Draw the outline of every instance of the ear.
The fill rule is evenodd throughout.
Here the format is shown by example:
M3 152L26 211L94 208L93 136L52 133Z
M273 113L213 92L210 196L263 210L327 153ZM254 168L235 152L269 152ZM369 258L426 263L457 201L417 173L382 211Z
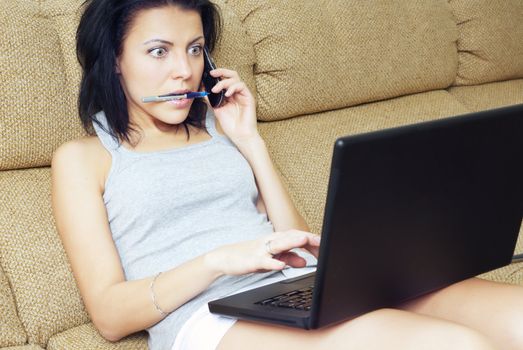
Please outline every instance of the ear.
M115 69L116 74L121 74L120 66L120 62L119 58L116 58Z

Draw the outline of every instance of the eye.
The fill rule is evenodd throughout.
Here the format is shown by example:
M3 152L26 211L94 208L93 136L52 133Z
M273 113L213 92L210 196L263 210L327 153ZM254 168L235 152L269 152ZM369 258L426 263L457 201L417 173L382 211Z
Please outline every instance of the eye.
M153 48L148 51L148 53L152 55L153 57L158 58L164 57L167 53L167 51L165 48L161 47L156 47L158 48Z
M195 56L197 56L201 54L202 50L202 46L200 45L196 45L189 48L189 54Z

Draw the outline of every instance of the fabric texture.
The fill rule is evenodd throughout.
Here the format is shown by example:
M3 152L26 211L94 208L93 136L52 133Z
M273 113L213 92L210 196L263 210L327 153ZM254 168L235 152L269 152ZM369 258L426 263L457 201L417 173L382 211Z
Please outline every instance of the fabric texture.
M466 86L452 87L448 90L452 95L469 109L472 111L478 111L523 103L523 79L515 79L506 81L482 84L480 85Z
M505 0L501 1L481 0L450 0L450 5L454 14L459 30L458 50L459 54L459 63L455 85L472 85L504 80L523 78L523 0Z
M364 132L467 113L468 110L444 90L411 95L386 101L333 111L299 117L276 122L259 123L259 129L267 144L274 162L299 209L314 233L321 233L321 228L333 147L334 142L337 137Z
M29 343L44 346L52 335L88 322L89 320L82 303L62 246L55 228L51 210L50 195L50 168L38 168L29 170L0 171L0 253L2 267L10 282L11 288L16 298L18 315L26 331Z
M273 228L266 215L257 211L258 193L254 176L248 162L227 137L217 133L214 122L214 115L209 108L205 124L211 139L179 148L154 152L134 152L121 145L97 124L93 122L99 139L112 156L112 164L105 184L103 197L111 231L127 281L152 277L158 273L175 267L221 246L254 239L273 232ZM177 309L160 322L148 329L151 350L167 349L171 347L177 334L187 319L202 305L209 301L229 294L266 277L269 273L238 276L223 276L203 292ZM108 130L105 114L101 112L94 117Z
M6 276L3 271L2 267L0 265L0 343L0 347L3 347L19 345L26 343L27 337L17 314L13 296Z
M523 285L523 263L515 263L517 264L512 264L479 276L478 277L498 282L515 284Z
M64 58L75 54L72 44L77 15L71 14L54 17L47 17L40 12L41 6L37 1L0 1L0 86L0 170L50 165L52 151L65 141L81 136L83 132L78 119L76 106L78 77L76 64ZM64 49L71 52L64 54Z
M69 329L53 336L49 341L46 350L57 350L80 349L90 350L91 349L122 350L148 350L147 343L147 338L145 332L141 332L127 337L117 342L110 342L101 337L91 322L80 326Z
M366 1L346 0L326 1L231 0L227 3L237 13L254 45L257 62L254 68L258 98L258 119L264 121L279 120L305 114L331 110L408 94L449 87L454 81L458 64L456 44L458 33L450 8L446 1L407 2L403 1Z
M220 8L223 21L221 34L218 45L212 54L218 68L219 67L235 70L246 84L253 95L256 95L256 88L253 70L255 62L255 55L253 45L246 33L238 17L231 9L226 0L215 0L214 3Z

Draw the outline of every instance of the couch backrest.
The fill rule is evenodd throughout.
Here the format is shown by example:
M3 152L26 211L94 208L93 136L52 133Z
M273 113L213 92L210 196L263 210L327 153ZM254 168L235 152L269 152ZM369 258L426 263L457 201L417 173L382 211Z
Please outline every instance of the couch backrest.
M254 71L259 103L259 119L268 121L346 107L354 105L413 93L446 88L454 82L458 61L456 44L458 33L451 9L446 0L412 1L309 0L304 1L254 0L229 0L227 4L237 13L253 43L256 56Z
M523 0L505 0L501 1L483 0L449 0L459 29L458 49L459 53L459 63L456 80L456 85L473 85L519 78L523 78Z
M481 0L472 2L463 0L432 0L419 4L415 2L338 0L332 1L216 0L224 15L225 23L222 41L214 54L218 65L236 69L257 96L259 120L279 120L299 115L330 110L402 95L447 87L451 84L466 85L523 77L523 12L523 2L519 0L495 1ZM77 117L76 101L80 72L74 49L74 36L82 0L0 1L0 8L0 117L0 170L49 165L53 149L65 141L84 135Z
M63 12L46 13L44 4L36 1L0 1L0 8L0 92L0 170L49 165L53 150L62 143L83 134L77 116L76 100L79 75L76 66L74 51L69 50L74 39L75 13L79 1L63 2Z

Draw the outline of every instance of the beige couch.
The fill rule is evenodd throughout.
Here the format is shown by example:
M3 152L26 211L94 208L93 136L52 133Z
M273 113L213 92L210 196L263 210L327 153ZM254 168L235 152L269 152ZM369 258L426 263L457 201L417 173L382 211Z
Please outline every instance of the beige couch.
M316 0L283 1L267 0L217 0L223 11L226 31L215 55L217 64L237 69L257 97L260 130L267 142L275 162L299 209L315 232L320 232L332 144L336 137L523 102L523 0L457 0L402 1ZM112 345L102 339L93 327L83 305L54 225L50 207L50 160L54 149L65 141L84 135L77 117L76 103L79 73L74 50L74 35L80 0L1 0L0 6L0 347L15 349L146 349L146 336L140 333ZM523 284L523 263L508 266L483 276L490 279ZM523 251L521 241L517 251Z

